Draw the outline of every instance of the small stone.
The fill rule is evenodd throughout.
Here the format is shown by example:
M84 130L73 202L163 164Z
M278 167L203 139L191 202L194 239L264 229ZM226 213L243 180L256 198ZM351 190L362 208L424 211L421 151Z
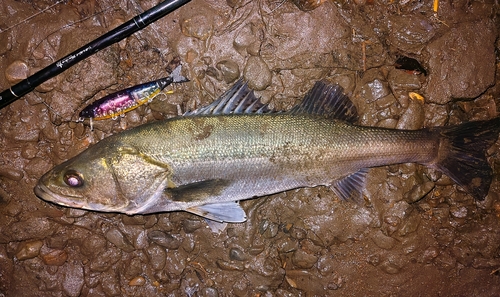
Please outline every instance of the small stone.
M447 246L452 243L455 238L455 234L453 229L451 228L441 228L436 232L435 237L438 243L442 245Z
M277 240L276 244L277 250L281 253L285 253L292 252L298 249L298 242L295 240L294 240L287 237L286 238L282 238L278 240Z
M69 208L67 212L66 211L66 216L69 218L78 218L83 216L88 213L88 211L83 209Z
M294 252L292 256L292 262L296 267L301 268L307 269L312 268L317 261L318 261L318 257L314 255L308 253L303 250L299 249Z
M196 38L202 41L207 40L212 34L213 29L212 26L212 20L207 15L203 14L199 14L183 20L181 23L181 28L182 32L185 36L192 37Z
M96 256L92 261L90 265L90 270L96 272L102 272L106 271L113 265L121 259L122 255L122 251L116 248L109 248L104 251L104 252L97 254L97 258Z
M251 45L255 43L258 43L258 38L254 35L253 30L252 24L248 24L242 28L237 34L233 42L233 47L243 56L247 54L248 50L247 48Z
M415 130L420 129L423 127L425 119L425 113L423 103L419 101L411 99L409 105L405 112L401 116L399 120L396 128L398 129Z
M421 199L426 195L433 189L435 185L434 182L427 180L429 181L427 181L423 183L414 185L411 190L404 195L404 197L405 201L409 203L413 203L420 200Z
M182 241L175 236L166 233L162 231L156 230L152 231L148 233L148 238L155 243L168 249L170 249L174 250L179 248L182 243Z
M233 82L239 78L240 76L240 72L238 64L237 65L234 61L228 60L222 60L216 64L216 68L221 71L223 80L227 83L229 83Z
M379 247L383 249L389 250L393 248L397 241L393 238L385 235L381 230L376 231L371 237L375 244Z
M81 251L83 255L90 256L98 255L99 254L105 251L106 247L106 241L102 236L96 235L94 234L85 239L80 247L80 251Z
M326 0L292 0L292 1L300 10L305 11L309 11L313 10L323 4Z
M450 213L453 217L458 218L463 218L467 217L468 213L468 211L466 207L464 206L453 206L451 207L450 208Z
M153 269L158 271L163 269L166 263L166 253L165 249L158 245L154 244L152 244L147 248L146 252L148 256L149 262L150 262Z
M41 256L42 260L46 265L57 266L62 266L66 261L68 257L68 254L63 250L51 250L47 252L41 252Z
M243 271L245 268L243 264L239 262L230 262L222 260L217 260L216 263L219 268L223 270L234 271Z
M28 176L33 177L39 177L43 175L52 165L46 158L38 157L34 157L36 158L31 159L24 168Z
M198 229L202 227L202 222L198 220L193 220L187 219L183 221L182 225L185 232L189 234L190 233L192 233Z
M18 83L22 80L27 78L29 74L29 69L27 65L27 64L22 61L17 60L15 61L9 65L5 71L5 76L8 82L12 84Z
M129 286L142 286L146 283L146 279L145 278L141 276L138 276L129 281Z
M219 295L216 289L215 289L211 287L207 287L207 288L202 289L201 294L202 297L218 297Z
M131 252L135 250L135 249L128 239L127 239L121 231L115 228L111 228L113 229L108 230L105 234L106 239L115 245L119 248L126 252Z
M84 269L80 264L68 263L69 264L65 267L66 269L62 283L64 292L69 296L73 297L81 296L81 292L84 284Z
M388 274L397 274L401 270L400 267L399 267L392 263L388 261L384 261L379 267L385 272Z
M259 227L259 233L263 235L266 238L272 238L276 236L279 230L279 225L275 223L268 220L264 220L260 222Z
M231 248L229 252L229 256L231 260L241 261L245 261L246 259L247 258L242 250L238 248Z
M25 242L21 243L16 254L16 258L19 260L25 260L34 258L38 256L40 252L41 247L43 246L43 241L39 240L35 240L37 241L33 241Z
M102 289L106 296L122 296L120 281L116 271L110 270L112 271L107 271L102 274L101 279L101 285Z
M36 155L38 151L38 149L35 144L36 143L31 142L27 142L23 147L21 151L21 156L26 159L33 159Z
M0 210L1 213L11 217L14 217L23 211L23 207L17 201L13 200L11 202L6 205L1 207ZM5 203L6 201L2 196L0 193L0 201L2 201L2 199Z
M439 250L437 247L431 246L424 251L420 258L421 258L422 263L427 264L429 263L435 258L439 255Z
M243 72L245 79L247 79L249 87L254 90L263 90L267 88L271 84L272 74L268 66L262 58L257 56L251 56L248 60Z
M19 170L12 168L2 167L4 168L0 168L0 177L4 177L14 181L19 181L23 178L24 174L21 170Z

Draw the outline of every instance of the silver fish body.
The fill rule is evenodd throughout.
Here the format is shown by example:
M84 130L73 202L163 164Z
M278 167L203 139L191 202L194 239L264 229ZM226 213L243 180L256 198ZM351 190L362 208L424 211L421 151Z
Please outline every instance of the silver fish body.
M246 220L244 212L235 201L267 195L300 187L329 186L343 199L359 199L366 178L367 168L398 163L414 162L442 170L476 198L481 199L487 194L492 176L491 169L485 159L485 151L496 140L500 126L499 119L465 124L461 126L410 131L358 126L352 123L358 118L355 108L339 87L320 82L311 90L302 103L288 112L279 113L269 112L254 96L241 81L213 104L185 116L144 125L106 138L77 156L57 166L42 177L34 190L37 195L46 200L68 206L100 211L139 214L184 210L218 221L239 222ZM479 145L474 150L465 139ZM469 159L465 167L459 165L464 159Z

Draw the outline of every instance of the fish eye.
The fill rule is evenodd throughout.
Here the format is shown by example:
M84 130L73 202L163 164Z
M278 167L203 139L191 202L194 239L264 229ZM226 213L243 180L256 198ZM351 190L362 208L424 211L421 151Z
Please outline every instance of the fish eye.
M82 176L77 172L73 170L68 170L65 174L63 179L66 184L71 187L79 187L83 186L84 182L84 180Z

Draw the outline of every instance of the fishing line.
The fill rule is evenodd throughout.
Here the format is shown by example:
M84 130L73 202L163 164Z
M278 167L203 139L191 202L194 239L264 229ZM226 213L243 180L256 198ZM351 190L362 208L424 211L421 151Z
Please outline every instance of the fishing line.
M50 33L44 38L35 46L31 52L30 58L31 57L32 57L34 52L36 51L38 47L52 35L63 30L64 29L71 27L75 25L83 22L87 20L103 13L113 8L114 7L110 6L100 11L96 12L93 14L80 19L76 21L72 22L69 23ZM55 59L51 57L50 57L53 61Z
M121 25L57 61L53 63L27 78L6 90L0 93L0 109L15 101L31 91L38 86L49 79L63 72L75 64L103 49L123 39L140 30L169 13L175 10L191 0L166 0Z
M47 7L25 19L19 22L12 26L0 31L0 33L3 33L21 24L25 23L29 20L37 16L54 7L63 2L67 2L67 0L60 0L55 3L54 4Z

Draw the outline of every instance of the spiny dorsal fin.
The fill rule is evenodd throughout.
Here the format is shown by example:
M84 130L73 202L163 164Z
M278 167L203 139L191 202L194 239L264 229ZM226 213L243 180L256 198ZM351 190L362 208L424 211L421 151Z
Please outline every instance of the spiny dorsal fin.
M228 90L215 101L207 106L199 108L193 111L186 112L183 116L208 115L235 114L260 114L270 112L267 104L263 104L254 94L253 90L249 89L247 83L240 79Z
M292 108L288 113L293 114L313 114L327 116L327 117L341 120L353 123L357 122L358 118L357 109L349 98L343 93L343 89L339 85L330 83L323 81L318 81L306 95L301 103Z

